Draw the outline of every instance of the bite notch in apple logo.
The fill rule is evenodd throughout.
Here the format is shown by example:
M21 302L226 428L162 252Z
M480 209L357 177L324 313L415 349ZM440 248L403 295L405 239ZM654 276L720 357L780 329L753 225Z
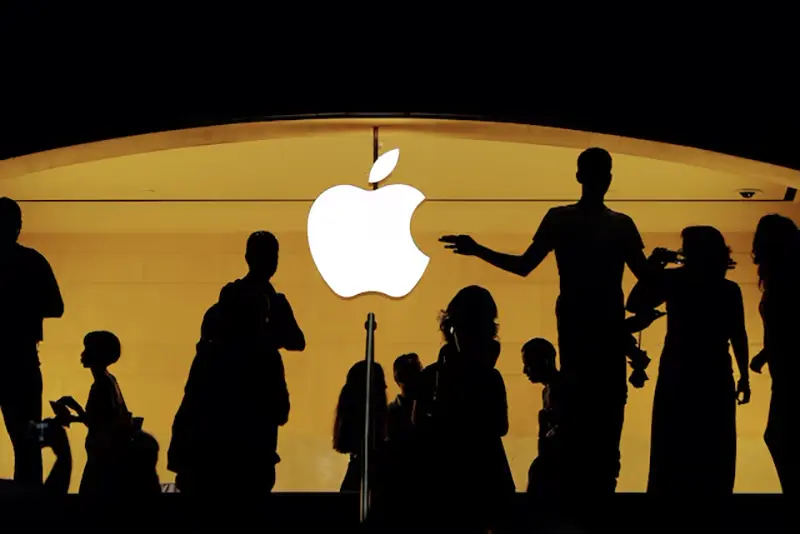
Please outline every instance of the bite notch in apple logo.
M367 190L350 185L337 185L326 190L315 200L310 209L307 230L310 252L320 274L330 289L340 297L348 298L367 293L380 293L397 299L410 293L421 279L430 260L416 245L411 234L411 221L415 211L425 198L420 191L410 185L394 184L382 188ZM376 184L386 178L395 168L399 159L399 149L393 149L380 156L374 163L369 175L369 183Z

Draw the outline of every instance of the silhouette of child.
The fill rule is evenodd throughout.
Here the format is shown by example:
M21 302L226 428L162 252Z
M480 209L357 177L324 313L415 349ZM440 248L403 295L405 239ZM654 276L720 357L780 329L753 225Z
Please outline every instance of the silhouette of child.
M538 454L532 463L529 472L528 492L543 495L552 491L553 485L557 479L557 438L560 415L561 390L560 383L560 375L555 363L556 355L556 349L550 342L542 338L534 338L525 343L522 349L523 372L532 384L543 384L542 397L543 406L539 413L539 433Z
M86 442L87 460L80 487L80 493L101 496L117 493L124 488L124 466L132 434L134 422L126 404L116 378L108 371L108 367L118 361L121 355L120 341L112 332L96 331L86 335L84 339L84 350L81 356L81 364L92 372L94 382L91 387L85 409L73 397L64 397L58 402L74 409L78 415L77 420L88 427Z

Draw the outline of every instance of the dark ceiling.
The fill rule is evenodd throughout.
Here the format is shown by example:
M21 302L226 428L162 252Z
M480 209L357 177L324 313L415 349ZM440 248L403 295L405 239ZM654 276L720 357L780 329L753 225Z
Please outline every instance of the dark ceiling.
M360 115L442 116L517 122L605 133L696 147L800 169L800 102L794 90L779 94L778 88L795 86L779 79L779 73L791 71L766 64L775 54L758 56L759 75L748 75L744 67L753 61L728 45L711 51L691 49L692 65L678 57L673 45L662 58L647 50L647 61L628 62L616 56L586 56L561 60L553 49L533 56L533 45L509 47L487 59L492 43L480 42L482 54L476 55L473 43L462 41L446 50L406 47L405 54L415 53L410 61L389 47L391 42L342 51L344 35L323 43L318 35L303 34L308 51L295 41L270 49L266 27L263 43L237 46L230 37L244 32L238 25L197 28L160 21L143 12L105 13L64 4L56 11L46 4L11 2L16 8L0 12L0 45L3 50L0 101L0 159L86 142L173 129L289 117ZM168 33L170 45L159 42L141 21L160 22L160 37ZM222 16L222 7L214 5L212 20ZM234 19L244 23L246 16L236 12ZM544 59L557 68L545 70ZM758 82L758 92L746 83Z

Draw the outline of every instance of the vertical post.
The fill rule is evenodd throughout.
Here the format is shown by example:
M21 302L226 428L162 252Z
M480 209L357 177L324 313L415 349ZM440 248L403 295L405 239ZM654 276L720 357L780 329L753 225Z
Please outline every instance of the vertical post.
M375 126L373 129L373 163L378 160L379 152L379 127ZM375 191L378 187L378 183L373 183L372 186Z
M368 516L370 504L370 460L369 456L373 439L373 431L371 418L372 376L374 357L374 333L376 328L375 313L369 312L365 326L367 332L365 358L367 365L365 395L365 411L364 430L361 459L361 471L362 475L360 491L360 522L364 522ZM373 164L379 158L379 129L376 125L373 129ZM379 187L376 182L373 186L373 191Z
M376 328L375 314L370 312L367 317L367 321L365 327L367 331L366 340L366 352L365 359L367 364L366 377L366 387L364 433L362 446L361 465L361 469L362 475L360 493L360 520L363 523L367 517L370 505L370 492L369 481L370 469L369 455L373 439L373 431L371 417L372 374L374 359L374 332Z

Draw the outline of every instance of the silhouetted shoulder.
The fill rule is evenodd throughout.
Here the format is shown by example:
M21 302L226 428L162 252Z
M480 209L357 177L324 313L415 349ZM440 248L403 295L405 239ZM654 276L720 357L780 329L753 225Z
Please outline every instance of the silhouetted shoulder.
M16 253L18 262L23 265L27 269L34 269L38 271L50 269L50 265L46 258L40 253L34 249L18 244Z
M629 215L606 208L606 213L610 220L613 221L613 225L617 230L618 234L626 244L626 248L629 247L635 249L644 249L645 247L643 240L634 221Z
M742 299L742 292L739 284L726 278L723 282L724 291L734 299Z
M222 303L232 299L235 299L239 294L241 287L242 282L240 278L236 280L227 284L221 289L220 294L219 301Z
M504 380L500 371L496 369L492 369L491 372L491 381L495 384L499 385L504 388L505 386Z
M550 208L543 219L542 225L557 224L562 221L571 217L578 213L579 209L577 204L570 204L572 205L559 206Z

